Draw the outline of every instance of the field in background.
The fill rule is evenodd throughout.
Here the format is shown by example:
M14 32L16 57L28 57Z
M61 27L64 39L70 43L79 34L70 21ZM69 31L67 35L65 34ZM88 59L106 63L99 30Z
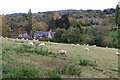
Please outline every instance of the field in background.
M114 77L114 78L118 77L118 57L115 53L119 50L116 49L99 47L87 46L81 45L76 47L72 47L71 44L67 44L59 43L57 45L53 45L52 42L45 42L46 44L44 47L43 45L42 49L50 52L56 53L53 55L46 55L36 54L36 52L25 51L28 49L32 50L36 49L37 50L41 49L41 47L40 46L36 46L37 45L43 42L43 41L34 42L34 41L30 40L27 41L25 40L7 39L3 38L2 41L2 48L3 52L2 57L4 65L14 68L19 68L24 65L24 66L33 67L37 68L40 72L40 75L38 76L45 77L53 77L49 75L48 76L47 70L48 70L59 67L61 68L65 66L66 65L73 65L81 69L81 74L80 76L68 74L64 74L60 76L63 78L73 78L77 77L86 78L105 78ZM67 57L62 56L58 55L56 55L59 50L61 50L63 49L68 51ZM80 62L80 60L88 60L92 63L91 65L83 66L79 64ZM28 45L30 44L28 43L32 41L36 45L32 47L28 46L27 47L23 47L24 45ZM84 48L87 47L91 50L89 51L85 51ZM3 77L7 77L5 76L3 75ZM26 49L24 48L28 48ZM23 53L22 51L23 49ZM50 72L49 70L48 72Z

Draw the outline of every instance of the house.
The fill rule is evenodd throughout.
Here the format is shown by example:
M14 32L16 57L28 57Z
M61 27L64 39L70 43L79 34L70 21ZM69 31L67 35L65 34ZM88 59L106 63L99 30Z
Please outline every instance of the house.
M24 34L19 34L18 37L20 37L29 38L30 36L26 33L22 33Z
M34 36L34 37L38 37L42 38L43 35L46 35L46 37L51 38L55 37L54 36L55 32L50 32L52 31L47 32L41 31L35 31Z

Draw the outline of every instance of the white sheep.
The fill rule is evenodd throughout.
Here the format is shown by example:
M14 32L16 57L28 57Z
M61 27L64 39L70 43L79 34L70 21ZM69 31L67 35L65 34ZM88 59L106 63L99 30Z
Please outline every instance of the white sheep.
M27 41L29 40L27 39L26 39Z
M9 37L4 37L7 39Z
M89 48L85 48L85 51L89 51Z
M58 50L58 55L63 55L68 56L65 54L69 53L65 50L60 50L59 52Z
M75 44L78 46L79 46L79 44Z
M96 45L93 45L93 47L96 47Z
M108 48L108 46L105 47Z
M33 39L33 41L38 41L40 40Z
M3 36L0 37L1 38L3 38Z
M89 44L85 45L88 46L89 46Z
M45 43L42 43L38 46L45 46Z
M24 38L21 39L24 40Z
M34 45L33 42L30 42L29 45L32 46Z
M74 44L71 46L76 47L79 45Z
M119 56L120 54L119 52L115 52L117 53L115 54Z
M53 43L53 45L57 45L57 43Z

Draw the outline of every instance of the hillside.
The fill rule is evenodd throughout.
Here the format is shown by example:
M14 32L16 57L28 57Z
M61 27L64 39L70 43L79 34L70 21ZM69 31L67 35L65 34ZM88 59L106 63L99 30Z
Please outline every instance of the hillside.
M96 47L90 46L81 45L76 47L72 47L71 44L67 44L59 43L57 45L53 45L53 42L46 42L45 41L46 45L42 47L38 46L36 46L43 42L41 41L35 42L32 40L20 40L22 39L16 40L18 39L3 38L2 41L2 47L3 51L2 56L4 66L3 69L3 78L9 78L13 77L24 78L22 71L27 69L28 71L31 70L29 74L29 72L24 74L35 75L30 77L32 77L53 78L53 77L57 78L61 77L62 78L117 78L118 76L118 57L115 53L119 50L116 49L100 47ZM67 50L68 52L67 57L61 55L57 55L57 52L62 49ZM29 42L31 42L32 41L35 45L33 46L29 46ZM89 51L85 51L84 48L87 47L91 50ZM41 54L45 51L49 51L45 53L50 53L48 54ZM31 67L33 67L37 70L32 70L31 69ZM23 68L20 66L25 66L28 68ZM60 69L64 70L61 73ZM37 75L37 71L39 71L38 75ZM40 51L42 48L43 52ZM67 68L65 67L67 64ZM13 72L14 70L15 68L15 72ZM36 75L34 74L34 73L36 73ZM72 68L71 66L72 64Z

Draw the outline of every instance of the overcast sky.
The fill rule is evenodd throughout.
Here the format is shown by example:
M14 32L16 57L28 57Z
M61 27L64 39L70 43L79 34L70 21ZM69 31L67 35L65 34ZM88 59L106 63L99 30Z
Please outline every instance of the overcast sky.
M58 10L73 9L78 9L76 10L83 9L83 10L90 9L101 9L101 10L109 8L115 8L118 3L120 0L1 0L0 3L1 3L0 6L0 14L4 14L17 13L27 13L30 8L32 10L32 14L33 13L48 11Z

